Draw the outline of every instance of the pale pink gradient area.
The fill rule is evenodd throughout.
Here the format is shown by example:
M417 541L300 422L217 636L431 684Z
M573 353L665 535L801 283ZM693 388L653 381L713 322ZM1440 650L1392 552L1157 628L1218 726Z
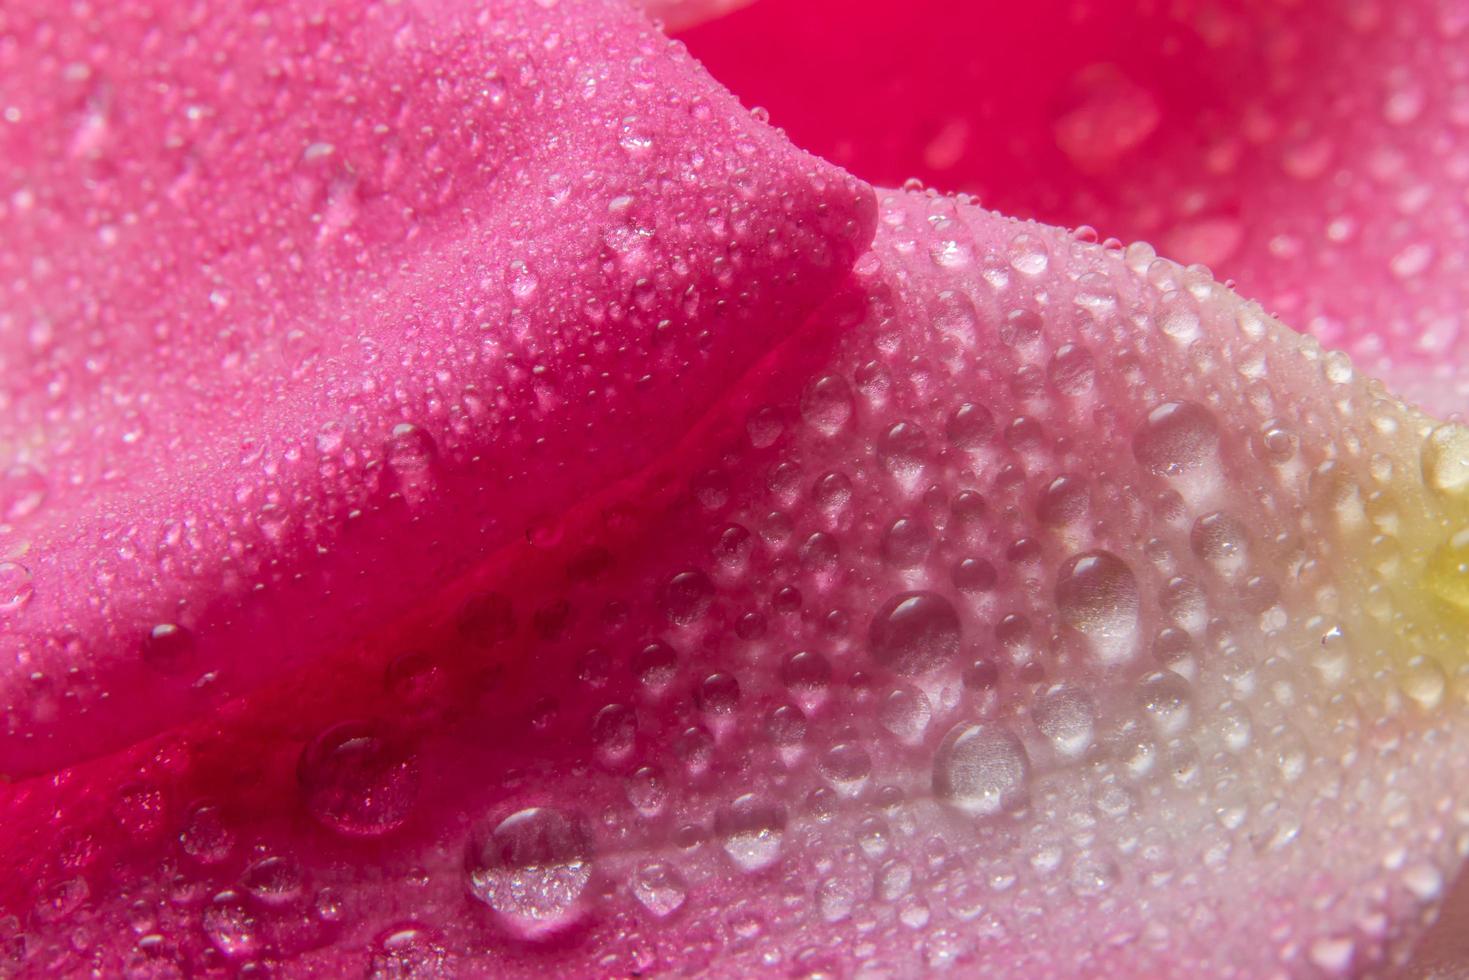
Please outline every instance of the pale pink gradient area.
M0 13L0 674L7 726L0 739L0 971L8 975L557 976L1358 976L1404 969L1469 849L1469 694L1453 536L1469 516L1469 434L1396 399L1367 369L1382 369L1430 409L1449 413L1457 335L1432 351L1412 329L1455 299L1453 21L1417 4L1334 13L1268 6L1094 19L1065 10L760 2L667 42L640 15L610 1L333 3L20 7ZM1363 117L1363 99L1412 53L1424 100ZM1334 151L1315 177L1288 166L1303 119L1328 126ZM1348 212L1370 233L1283 255L1279 236L1311 234ZM985 210L992 204L1161 243L1131 245ZM1451 976L1458 955L1450 917L1424 947ZM1431 242L1432 258L1407 276L1396 258L1408 240ZM915 175L970 196L871 188ZM1435 207L1403 208L1405 171ZM1211 140L1240 132L1227 168ZM1391 174L1362 145L1400 151ZM1358 363L1290 327L1352 347Z

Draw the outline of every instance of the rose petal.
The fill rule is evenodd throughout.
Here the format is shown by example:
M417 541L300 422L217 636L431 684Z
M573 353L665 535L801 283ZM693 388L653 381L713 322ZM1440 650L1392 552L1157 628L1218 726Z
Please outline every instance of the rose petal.
M1069 226L1086 224L1125 240L1146 240L1179 261L1205 263L1292 325L1352 354L1358 365L1438 413L1462 412L1469 390L1469 336L1463 313L1469 306L1469 203L1462 192L1469 169L1469 95L1464 83L1467 17L1460 4L1421 0L1400 3L1282 4L1262 0L1236 4L1078 5L1062 0L1017 5L769 0L682 35L693 53L748 103L764 106L797 143L876 182L897 183L913 176L945 190L977 192L988 206ZM840 21L845 43L828 43L832 23Z
M512 570L375 676L356 654L273 691L206 730L20 789L9 808L14 906L31 910L24 944L32 971L277 962L289 974L614 974L705 969L913 975L946 967L1001 977L1356 973L1399 957L1459 860L1468 816L1459 800L1469 737L1462 637L1466 597L1456 535L1469 513L1465 429L1438 426L1208 278L1135 247L1121 253L943 198L891 193L884 198L877 241L850 283L647 482L616 505L588 504L523 549Z
M348 643L389 643L422 604L456 602L457 583L541 521L646 465L673 444L740 374L828 294L870 237L870 193L754 122L690 60L619 3L356 4L194 7L143 1L64 9L40 0L0 12L0 73L4 73L0 259L0 655L0 773L43 773L178 724Z

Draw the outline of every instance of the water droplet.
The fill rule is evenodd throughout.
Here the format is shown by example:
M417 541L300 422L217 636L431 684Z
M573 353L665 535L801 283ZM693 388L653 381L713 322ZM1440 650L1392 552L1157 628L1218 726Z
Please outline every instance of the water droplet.
M240 879L241 887L253 897L264 904L278 906L290 904L302 896L303 881L300 867L295 862L281 856L271 856L255 862L244 871Z
M881 543L883 559L894 567L903 569L914 568L920 565L927 556L932 545L932 536L926 524L912 517L899 517L885 530Z
M141 656L145 663L162 673L177 674L188 670L194 660L195 642L192 632L176 624L166 623L154 626L141 643Z
M1049 251L1045 242L1040 236L1029 232L1020 232L1013 236L1008 243L1007 253L1011 267L1017 271L1029 276L1040 276L1047 270L1049 262Z
M532 807L511 814L487 832L480 830L471 836L466 855L466 869L470 894L493 909L507 925L522 935L533 936L555 929L575 919L580 914L580 901L590 881L593 867L591 845L583 826L552 808Z
M800 408L803 419L823 435L832 436L841 431L851 419L854 409L854 402L850 388L845 380L835 375L827 375L817 379L806 388L801 399Z
M1030 766L1028 756L1019 739L1006 729L992 725L961 723L949 732L937 751L934 762L933 783L935 795L977 816L989 816L1021 805L1027 796Z
M871 654L880 665L897 673L911 676L930 672L955 659L960 648L961 628L958 614L949 600L931 591L901 593L891 598L881 607L872 622L869 637Z
M1421 467L1425 484L1436 492L1451 496L1469 495L1469 427L1453 423L1447 423L1432 430L1423 445L1421 452Z
M258 921L243 905L238 894L232 891L225 891L216 895L211 905L205 909L202 918L203 929L210 942L221 954L230 959L244 959L255 955L261 948Z
M784 809L753 794L745 794L717 812L715 819L715 830L726 853L740 869L748 873L756 872L772 866L780 856L786 824L786 814Z
M597 754L604 764L613 765L626 761L631 755L636 745L637 733L637 718L633 708L623 704L609 704L602 708L592 720L592 736Z
M697 569L679 573L672 577L664 587L662 597L663 612L670 623L681 626L688 626L700 620L707 612L712 602L713 587L706 575Z
M872 771L872 761L866 750L856 743L838 743L821 756L818 767L825 778L843 795L854 796L861 791Z
M957 448L968 450L978 449L986 446L994 431L994 421L992 413L983 406L971 403L964 403L954 410L946 422L946 436L950 443Z
M40 473L28 464L16 464L0 474L0 519L7 521L18 521L30 515L40 508L45 501L48 491L47 483Z
M782 680L795 699L799 701L809 710L824 700L831 677L831 665L824 656L812 651L798 651L787 656L782 667Z
M1158 475L1174 477L1205 465L1214 459L1218 446L1218 430L1214 416L1205 408L1192 402L1169 402L1154 408L1144 420L1134 440L1134 452L1137 459L1144 467Z
M0 614L11 614L19 612L31 599L34 593L34 587L30 571L23 565L13 562L0 562Z
M1058 612L1063 623L1086 636L1095 655L1105 663L1118 663L1134 657L1137 647L1139 600L1137 581L1128 565L1109 551L1093 551L1076 555L1063 564L1058 574L1056 593Z
M630 889L639 902L652 914L660 918L667 917L683 906L687 896L687 886L683 878L671 864L664 862L654 862L641 867L633 874Z
M640 683L651 692L658 693L666 689L676 676L678 663L675 651L668 645L660 641L655 641L644 646L634 658L634 671Z
M921 428L910 422L902 421L893 425L883 434L878 445L878 456L884 468L908 494L916 492L922 480L927 454L927 439Z
M304 748L297 771L307 811L324 826L345 836L374 838L399 828L408 818L418 794L420 780L418 762L407 747L376 724L365 722L346 722L327 729Z
M231 854L235 841L235 835L226 824L219 806L200 804L192 810L179 837L181 847L185 854L202 864L210 865L219 863Z
M1139 702L1149 720L1161 736L1170 737L1180 734L1187 726L1190 718L1190 689L1187 681L1176 673L1166 670L1148 674L1141 680L1138 691Z
M890 692L879 709L879 722L904 744L917 745L922 739L932 718L932 710L929 700L922 692L906 687L900 687Z
M1195 554L1223 578L1234 579L1245 573L1248 561L1248 533L1241 522L1225 512L1214 512L1201 517L1194 523L1190 536L1191 547Z
M410 423L399 423L393 429L386 443L384 451L386 462L401 477L422 473L430 468L437 451L433 438L423 429Z
M1095 708L1090 697L1077 688L1069 685L1056 685L1049 688L1039 696L1032 712L1037 728L1051 743L1059 754L1068 757L1078 757L1089 748L1094 738Z

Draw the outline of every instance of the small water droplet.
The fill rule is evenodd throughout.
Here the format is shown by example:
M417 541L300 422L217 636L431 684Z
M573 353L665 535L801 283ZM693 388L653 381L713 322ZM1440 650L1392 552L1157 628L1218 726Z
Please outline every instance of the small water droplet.
M687 897L687 884L674 866L666 862L654 862L642 866L633 874L630 889L639 902L651 913L658 918L664 918L672 914L682 907Z
M31 573L25 566L15 562L0 562L0 614L13 614L18 612L29 603L34 593L34 586Z
M1033 710L1033 717L1038 729L1062 756L1078 757L1089 748L1094 738L1095 708L1091 698L1077 688L1069 685L1056 685L1049 688L1039 696Z
M1173 477L1205 465L1214 459L1218 446L1218 428L1213 415L1204 407L1191 402L1169 402L1158 406L1147 415L1134 440L1134 452L1138 462L1155 474Z

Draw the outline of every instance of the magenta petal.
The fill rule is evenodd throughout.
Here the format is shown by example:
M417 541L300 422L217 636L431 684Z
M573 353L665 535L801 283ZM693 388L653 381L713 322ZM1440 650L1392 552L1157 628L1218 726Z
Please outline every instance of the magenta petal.
M457 603L462 580L543 521L645 466L674 444L740 374L829 294L871 235L870 191L795 149L749 116L678 49L618 3L183 5L159 0L67 8L39 0L0 11L0 232L0 631L0 773L35 774L131 743L276 678L346 644L376 644L423 605Z
M941 969L988 976L1322 975L1361 972L1399 959L1462 857L1469 704L1461 639L1469 600L1456 533L1469 518L1465 430L1437 426L1202 274L1156 258L1145 245L1118 252L945 198L886 193L875 242L848 284L676 453L614 503L590 502L528 544L461 610L410 638L385 669L349 651L202 728L13 791L8 817L16 929L29 969L167 970L261 963L291 975L593 975L676 972L917 975Z

